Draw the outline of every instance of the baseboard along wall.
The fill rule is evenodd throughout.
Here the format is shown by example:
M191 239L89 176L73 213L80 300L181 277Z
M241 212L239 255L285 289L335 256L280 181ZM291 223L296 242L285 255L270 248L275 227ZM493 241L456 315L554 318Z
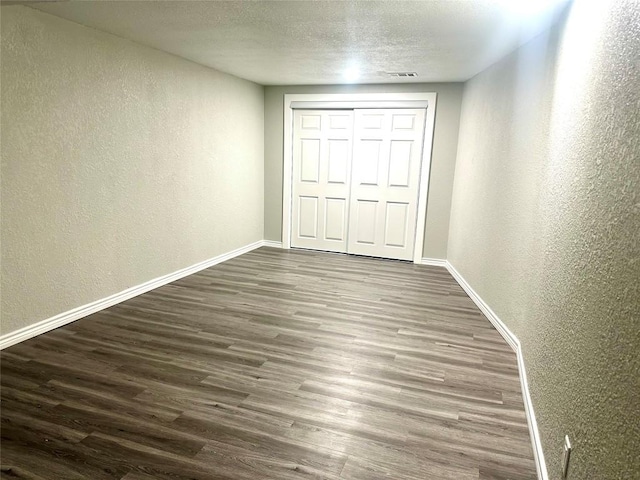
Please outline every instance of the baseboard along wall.
M508 343L516 354L520 380L524 403L534 454L538 478L538 480L549 480L548 474L535 415L530 395L522 351L520 342L516 336L502 321L449 261L445 261L445 266L456 281Z
M10 332L0 337L0 350L33 337L62 326L122 302L139 295L197 272L228 260L266 245L264 239L176 271L129 288L117 293L56 315L21 329Z
M423 257L420 263L423 265L436 266L440 267L444 267L446 268L447 261L445 259L441 259L433 258Z
M267 247L276 248L283 248L283 245L281 241L265 240L263 240L263 246Z
M109 296L59 314L26 327L0 336L0 350L33 337L62 326L154 289L261 247L282 248L282 242L267 240L261 240L218 256L143 283ZM548 474L529 390L521 347L519 340L508 328L449 261L442 259L422 258L421 264L446 268L456 281L508 343L516 354L527 419L533 447L537 471L539 480L548 480Z

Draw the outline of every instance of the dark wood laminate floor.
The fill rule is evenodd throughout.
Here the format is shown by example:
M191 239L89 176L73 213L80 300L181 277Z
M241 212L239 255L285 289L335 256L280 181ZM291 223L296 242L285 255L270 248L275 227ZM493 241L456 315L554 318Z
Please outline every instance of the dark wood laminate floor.
M2 478L59 479L346 479L535 479L535 470L514 353L444 268L313 252L262 248L2 351Z

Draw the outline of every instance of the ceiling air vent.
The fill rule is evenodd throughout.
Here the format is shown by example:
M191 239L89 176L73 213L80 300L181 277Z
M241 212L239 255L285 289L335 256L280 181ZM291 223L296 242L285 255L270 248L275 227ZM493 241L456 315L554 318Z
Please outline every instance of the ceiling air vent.
M415 72L386 72L389 77L405 78L410 77L416 77L419 75Z

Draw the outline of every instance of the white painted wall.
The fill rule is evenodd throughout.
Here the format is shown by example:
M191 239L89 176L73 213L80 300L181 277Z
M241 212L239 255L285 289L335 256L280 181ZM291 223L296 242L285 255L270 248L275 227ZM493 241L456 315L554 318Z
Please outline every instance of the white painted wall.
M4 334L263 238L263 87L198 65L183 59L22 6L3 6L1 18L2 91L1 144L1 236L1 330Z
M640 62L640 2L629 0L576 0L568 16L560 25L472 79L465 85L448 246L448 259L521 342L534 407L551 480L560 478L564 434L571 436L573 447L569 479L636 479L640 470L640 349Z

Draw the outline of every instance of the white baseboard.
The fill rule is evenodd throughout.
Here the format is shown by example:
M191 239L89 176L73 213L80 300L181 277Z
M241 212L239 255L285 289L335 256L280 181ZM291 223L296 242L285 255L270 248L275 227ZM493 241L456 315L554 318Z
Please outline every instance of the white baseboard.
M473 289L459 272L446 260L446 267L453 277L512 348L516 354L520 380L527 420L533 448L538 478L538 480L548 480L548 474L545 460L532 402L530 395L522 351L520 341L499 318L495 313Z
M282 248L282 242L266 240L261 240L237 249L127 289L115 294L54 316L24 328L0 336L0 350L59 327L179 279L256 249L263 246L277 248ZM445 267L512 348L516 354L526 414L533 447L537 471L539 480L548 480L547 470L529 390L520 342L517 338L473 289L459 272L447 260L427 258L422 258L421 264Z
M455 268L451 264L447 262L447 269L462 288L494 326L516 353L520 348L520 344L517 338L506 326L493 311L472 288Z
M420 264L425 265L443 267L447 268L446 267L448 262L444 259L431 258L423 257L421 260Z
M283 248L282 242L269 240L263 240L262 246L276 248Z
M82 318L174 281L248 252L265 245L262 240L245 246L163 276L159 277L109 296L59 314L18 330L0 336L0 350Z

